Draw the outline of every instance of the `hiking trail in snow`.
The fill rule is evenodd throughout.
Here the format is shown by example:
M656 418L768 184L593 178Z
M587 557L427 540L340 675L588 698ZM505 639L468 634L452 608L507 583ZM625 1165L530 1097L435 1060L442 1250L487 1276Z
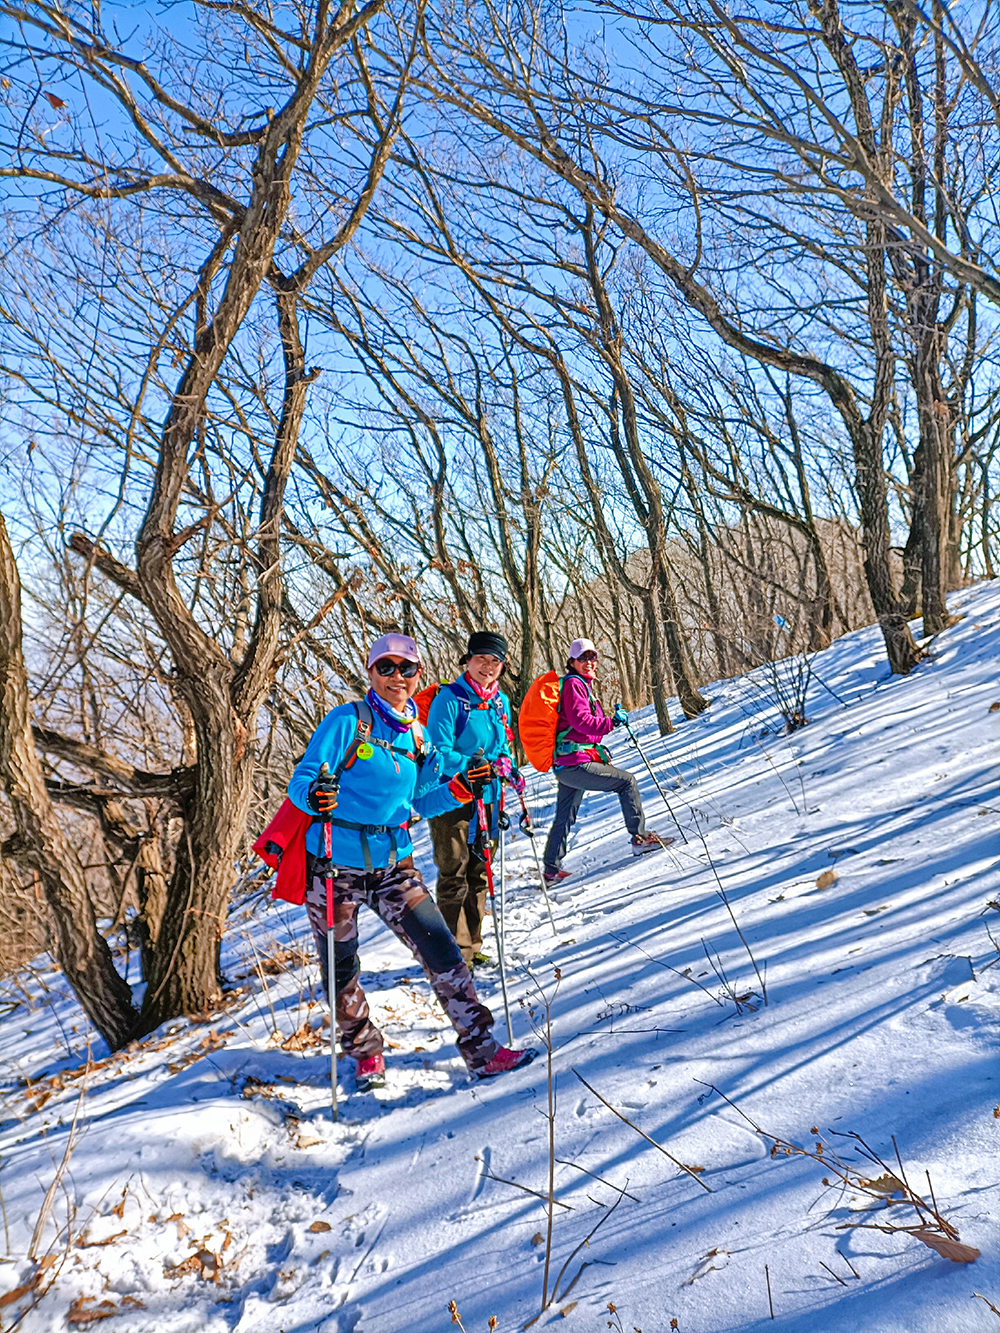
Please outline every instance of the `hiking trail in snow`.
M533 1326L603 1331L613 1302L626 1332L731 1333L765 1329L937 1333L1000 1330L1000 1320L973 1292L1000 1304L1000 951L1000 793L998 789L1000 585L986 582L950 599L959 619L910 678L890 677L877 627L851 633L816 657L805 729L784 736L763 671L705 688L712 708L661 739L649 708L633 724L688 839L683 843L634 748L619 730L610 736L615 762L638 773L649 826L679 839L668 851L633 860L615 797L586 795L566 864L573 876L552 893L558 936L553 940L526 837L507 835L506 941L515 1037L524 1045L544 1018L535 982L551 997L557 1107L551 1281L603 1216L608 1218L566 1268L556 1301ZM0 1325L33 1333L99 1323L106 1329L238 1333L444 1333L454 1299L467 1331L513 1333L540 1312L546 1207L549 1169L546 1058L491 1083L471 1084L421 970L371 913L362 913L362 979L387 1041L387 1087L357 1095L346 1060L341 1060L341 1124L330 1123L325 1013L305 911L269 901L263 882L233 905L222 952L225 974L244 991L207 1022L177 1022L124 1051L109 1056L47 958L0 983L0 1055L2 1059ZM894 1137L910 1185L926 1195L928 1171L939 1210L980 1258L953 1264L910 1235L870 1229L915 1220L862 1194L825 1186L819 1162L779 1152L744 1119L810 1150L817 1139L856 1163L846 1133L858 1133L895 1169ZM534 774L527 793L536 823L545 830L554 808L555 780ZM504 1031L498 974L480 971L476 981ZM574 1072L692 1173L683 1171L593 1096ZM414 830L418 863L434 883L426 824ZM757 975L720 894L716 873L761 976Z

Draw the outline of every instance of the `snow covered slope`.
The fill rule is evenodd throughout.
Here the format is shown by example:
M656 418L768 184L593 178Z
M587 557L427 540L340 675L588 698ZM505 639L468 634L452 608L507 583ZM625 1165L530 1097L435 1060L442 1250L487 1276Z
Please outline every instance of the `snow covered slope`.
M524 837L508 844L507 943L518 1041L544 1018L537 987L552 997L555 1210L548 1287L568 1260L555 1301L534 1326L653 1333L772 1329L941 1333L1000 1328L978 1291L1000 1306L1000 1062L1000 959L986 928L1000 940L997 758L1000 735L1000 585L984 584L952 599L961 620L934 643L935 657L908 679L889 678L877 629L853 633L816 658L806 729L784 737L765 691L746 678L710 687L711 711L661 740L648 713L637 730L688 838L667 852L632 861L615 800L586 796L551 936ZM92 1040L58 973L38 967L6 982L0 1032L4 1077L0 1150L2 1327L36 1331L103 1323L110 1330L232 1330L241 1333L430 1333L452 1327L447 1303L454 1298L468 1332L517 1330L539 1312L543 1284L549 1154L545 1060L484 1086L470 1083L419 969L369 914L362 949L365 984L390 1040L388 1087L358 1096L344 1067L342 1124L330 1124L318 981L303 914L255 895L232 911L224 965L248 989L233 1008L110 1057ZM863 1191L823 1186L823 1163L773 1145L751 1125L877 1176L836 1133L856 1133L929 1199L928 1171L938 1210L981 1258L954 1264L910 1234L871 1227L919 1225L907 1207L881 1205ZM640 770L650 824L676 834L652 781ZM532 796L540 824L550 816L555 783L536 776ZM639 759L616 732L616 759L640 771ZM667 1152L668 1157L610 1111L596 1092ZM482 985L503 1026L498 984ZM430 870L426 830L417 845Z

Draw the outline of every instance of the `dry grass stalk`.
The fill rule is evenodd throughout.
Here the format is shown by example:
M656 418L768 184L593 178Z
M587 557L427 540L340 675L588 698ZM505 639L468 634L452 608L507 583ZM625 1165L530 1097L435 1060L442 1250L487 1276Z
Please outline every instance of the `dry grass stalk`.
M458 1326L462 1333L466 1333L465 1327L455 1301L451 1300L448 1305L448 1310L451 1315L451 1323ZM498 1320L496 1316L490 1316L488 1322L487 1326L490 1333L494 1333L498 1326Z
M943 1257L955 1263L970 1263L980 1256L980 1250L960 1242L958 1230L938 1210L928 1172L929 1201L910 1186L894 1136L892 1140L898 1169L891 1168L856 1132L829 1131L837 1137L851 1140L862 1157L878 1169L879 1174L866 1176L856 1166L845 1162L834 1152L828 1151L817 1136L815 1149L807 1148L764 1130L734 1102L713 1085L702 1084L715 1092L743 1118L769 1144L771 1157L796 1155L812 1159L827 1171L822 1184L865 1195L873 1204L887 1210L893 1207L908 1207L916 1216L916 1223L900 1224L849 1222L838 1224L838 1230L875 1229L887 1234L908 1234ZM809 1132L814 1136L820 1135L815 1125Z
M713 1192L707 1184L700 1179L696 1169L681 1162L615 1108L583 1078L576 1069L573 1069L574 1074L585 1087L614 1114L671 1161L678 1168L689 1175L707 1192Z
M255 962L255 969L261 981L265 996L270 1011L273 1026L271 1035L272 1039L276 1037L279 1031L275 1011L271 998L266 975L255 945L251 935L245 929L244 934L250 944Z
M1000 1317L1000 1309L993 1303L980 1293L974 1292L972 1297L979 1299L984 1302L991 1311L999 1317Z
M772 1293L769 1274L769 1267L765 1263L764 1268L769 1307L771 1321L776 1318L773 1305Z
M68 1165L77 1141L77 1131L80 1113L85 1095L85 1088L81 1088L62 1159L46 1194L39 1212L28 1249L28 1258L37 1262L37 1250L53 1206L56 1194Z

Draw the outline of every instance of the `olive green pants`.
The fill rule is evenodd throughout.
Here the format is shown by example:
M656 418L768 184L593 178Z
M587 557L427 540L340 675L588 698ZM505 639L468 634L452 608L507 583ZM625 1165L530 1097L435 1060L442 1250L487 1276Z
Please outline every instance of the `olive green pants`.
M487 892L486 863L468 843L470 821L474 818L475 806L470 803L429 819L435 863L438 870L436 892L437 904L467 963L482 949L482 924ZM487 824L492 818L492 806L486 805ZM491 840L491 854L495 854L497 843Z

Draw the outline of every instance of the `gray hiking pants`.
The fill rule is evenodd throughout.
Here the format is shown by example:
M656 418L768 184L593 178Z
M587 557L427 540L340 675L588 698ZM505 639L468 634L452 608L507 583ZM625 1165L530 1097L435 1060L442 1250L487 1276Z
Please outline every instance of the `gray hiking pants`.
M597 762L582 763L553 769L559 787L555 817L547 839L544 858L545 871L557 871L565 854L570 832L576 820L584 791L605 791L618 793L625 825L632 836L645 832L645 822L637 780L633 774L615 767Z

